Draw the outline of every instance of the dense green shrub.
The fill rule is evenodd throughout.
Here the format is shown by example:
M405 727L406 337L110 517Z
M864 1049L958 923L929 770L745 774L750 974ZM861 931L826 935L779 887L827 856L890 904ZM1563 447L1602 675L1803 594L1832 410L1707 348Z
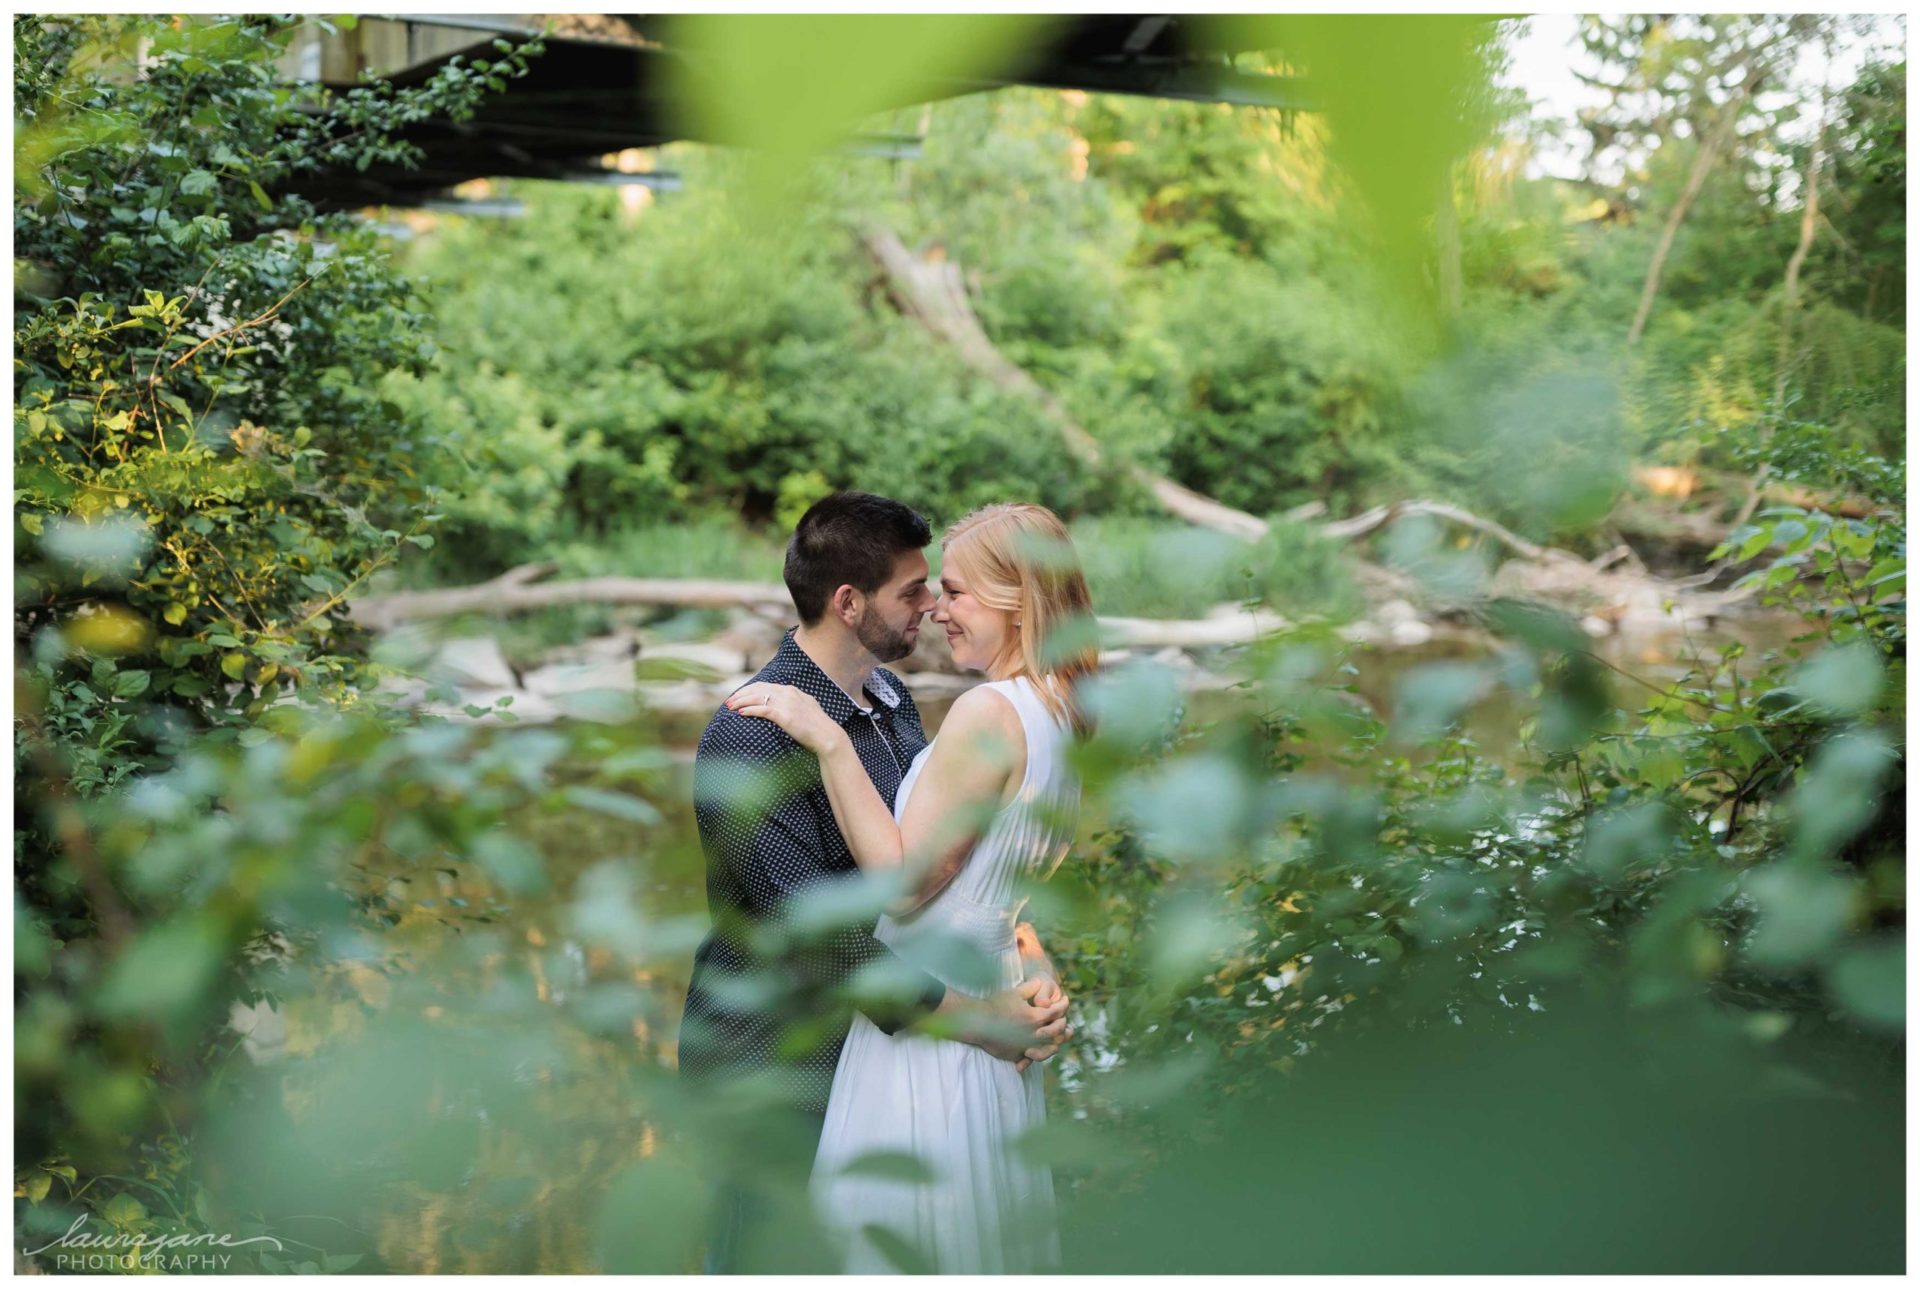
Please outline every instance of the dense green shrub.
M15 320L16 778L27 806L16 825L16 936L22 948L23 1167L57 1146L102 1171L123 1172L122 1146L175 1108L172 1099L220 1051L210 1036L257 962L244 952L291 910L347 902L320 866L292 865L267 836L248 852L217 810L200 842L165 859L116 832L135 798L157 819L208 795L210 770L172 804L140 795L182 755L239 759L226 790L245 796L274 726L301 724L309 706L357 705L371 676L344 603L369 574L433 540L427 468L439 445L376 391L375 375L426 366L432 351L415 291L360 220L317 212L285 187L313 169L409 157L393 130L425 114L459 117L525 67L538 42L448 69L408 91L369 85L326 100L282 83L275 62L293 28L285 19L101 15L16 18ZM269 833L283 803L259 801ZM46 1195L44 1170L27 1193Z
M1177 372L1184 396L1171 415L1174 431L1166 449L1171 474L1185 484L1256 514L1274 511L1317 497L1344 503L1387 450L1398 418L1390 346L1384 329L1370 326L1362 305L1338 283L1293 266L1284 269L1261 262L1208 256L1192 263L1169 283L1162 324L1181 343Z
M352 678L354 647L342 605L359 580L415 545L427 547L428 479L438 442L379 394L372 375L424 367L433 353L416 293L362 222L274 190L309 169L398 154L386 132L415 113L462 113L524 63L516 54L489 68L458 66L414 91L361 88L314 113L279 79L273 60L292 28L270 20L19 19L21 128L16 175L16 537L30 560L16 600L17 635L31 637L57 734L91 765L107 750L80 727L90 718L112 722L116 701L140 696L197 724L258 716L282 694L303 686L324 691ZM134 43L144 46L144 70L128 73Z
M409 263L434 284L442 320L439 364L430 374L390 385L390 395L443 433L462 463L447 475L451 557L475 573L537 556L548 541L594 536L701 513L787 521L831 487L861 486L892 494L944 520L987 500L1020 494L1070 512L1097 487L1034 408L966 377L952 359L928 347L905 322L865 310L849 262L861 252L847 233L815 217L782 237L751 241L728 213L720 161L692 165L691 189L628 221L615 195L529 185L529 219L502 224L450 221L422 244ZM478 263L511 269L473 275Z

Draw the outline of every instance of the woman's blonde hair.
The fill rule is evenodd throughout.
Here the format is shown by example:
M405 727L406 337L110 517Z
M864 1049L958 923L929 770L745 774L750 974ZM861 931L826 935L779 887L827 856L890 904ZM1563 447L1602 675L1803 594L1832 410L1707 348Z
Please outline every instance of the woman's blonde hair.
M1049 710L1084 734L1090 726L1077 692L1080 682L1096 671L1098 655L1090 596L1081 566L1064 524L1046 507L1027 503L1001 503L978 509L948 527L941 542L944 559L961 573L971 594L986 606L1012 613L1018 625L994 665L1017 658L1019 673L1029 677Z

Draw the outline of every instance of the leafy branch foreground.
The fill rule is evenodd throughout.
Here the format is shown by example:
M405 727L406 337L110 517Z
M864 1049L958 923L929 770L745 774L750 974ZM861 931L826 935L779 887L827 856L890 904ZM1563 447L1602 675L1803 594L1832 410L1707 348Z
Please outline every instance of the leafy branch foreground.
M1899 647L1897 601L1883 593L1863 620L1837 609L1810 660L1725 658L1624 708L1571 623L1525 605L1491 605L1511 648L1471 678L1441 663L1409 676L1391 723L1351 702L1338 645L1293 634L1245 652L1240 705L1206 726L1183 723L1176 681L1149 663L1103 678L1100 734L1080 751L1096 833L1031 900L1085 1017L1084 1038L1060 1060L1053 1125L1026 1146L1053 1160L1069 1204L1069 1245L1087 1268L1254 1269L1273 1256L1253 1211L1282 1200L1318 1217L1288 1256L1300 1267L1406 1269L1508 1266L1514 1248L1468 1206L1426 1204L1428 1187L1505 1198L1527 1214L1526 1266L1885 1266L1890 1238L1876 1217L1899 1162L1870 1127L1893 1109L1903 1013L1896 665L1864 654ZM803 1204L802 1180L769 1162L770 1111L749 1086L730 1102L689 1103L670 1068L679 964L705 926L652 904L649 883L692 859L668 816L684 777L643 719L519 731L314 713L244 747L206 748L85 807L89 836L141 915L140 936L77 989L54 969L86 946L21 927L30 988L18 1039L31 1096L70 1115L27 1178L31 1223L67 1222L107 1188L75 1194L60 1169L126 1172L97 1128L120 1086L125 1119L180 1153L150 1175L178 1212L112 1210L138 1230L263 1229L395 1269L432 1264L376 1217L393 1205L462 1267L682 1269L696 1256L713 1174L731 1162L758 1165L772 1203ZM1656 1184L1623 1201L1615 1189L1678 1141L1723 1203L1630 1248L1597 1246L1591 1203L1636 1222L1687 1198ZM1488 687L1515 691L1529 706L1528 756L1503 768L1453 730ZM1729 1254L1727 1235L1779 1196L1756 1181L1788 1166L1822 1197L1823 1228L1781 1227ZM791 948L878 905L842 890L795 913ZM1401 1203L1421 1211L1422 1240L1364 1238ZM802 1266L822 1251L800 1238L762 1251L769 1265ZM1850 535L1794 554L1838 559ZM1796 581L1773 595L1812 601L1820 584ZM1757 1119L1776 1148L1755 1155Z

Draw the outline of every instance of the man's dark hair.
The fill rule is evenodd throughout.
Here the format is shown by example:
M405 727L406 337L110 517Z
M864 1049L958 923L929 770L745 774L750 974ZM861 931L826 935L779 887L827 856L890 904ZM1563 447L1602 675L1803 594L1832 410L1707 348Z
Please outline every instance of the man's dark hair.
M811 506L798 522L787 547L783 577L803 624L810 626L820 622L835 589L844 583L868 595L877 590L887 581L900 554L925 547L933 537L927 519L896 500L865 492L845 491L829 495Z

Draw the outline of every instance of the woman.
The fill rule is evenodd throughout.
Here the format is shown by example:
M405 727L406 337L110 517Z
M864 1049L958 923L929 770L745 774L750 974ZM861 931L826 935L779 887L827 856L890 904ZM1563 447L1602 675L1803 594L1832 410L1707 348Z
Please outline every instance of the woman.
M1084 727L1075 689L1097 658L1084 624L1092 617L1085 580L1061 521L1040 505L1004 504L984 508L957 522L943 537L942 595L932 619L945 627L956 663L989 679L957 699L936 739L913 761L889 812L842 731L807 694L787 686L752 683L727 700L734 711L773 720L817 756L836 820L863 872L893 875L904 892L877 924L875 935L956 988L980 996L1020 983L1022 967L1014 936L1022 878L1049 875L1071 839L1079 794L1065 758L1072 731ZM826 1220L848 1237L850 1272L893 1272L926 1262L945 1274L1043 1269L1058 1260L1050 1171L1023 1160L1012 1144L1044 1120L1043 1068L1001 1061L975 1046L908 1032L889 1036L858 1015L838 1062L813 1176L814 1196ZM928 1167L926 1179L856 1163L874 1154L912 1154Z

